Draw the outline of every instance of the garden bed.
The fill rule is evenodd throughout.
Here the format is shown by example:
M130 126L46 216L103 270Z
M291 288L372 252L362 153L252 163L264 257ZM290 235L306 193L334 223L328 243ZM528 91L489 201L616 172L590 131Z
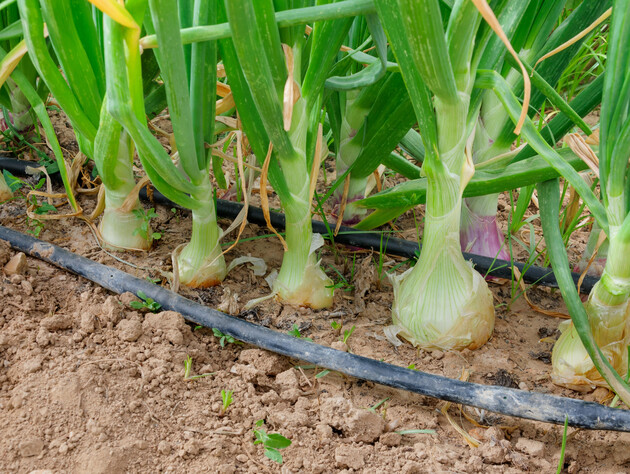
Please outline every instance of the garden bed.
M486 427L475 427L454 406L449 410L450 418L483 444L472 449L439 410L444 402L342 376L245 345L229 344L222 348L213 332L186 324L180 315L164 312L158 317L129 307L132 295L115 296L90 282L28 257L23 273L3 277L0 353L3 359L0 399L4 427L2 471L15 473L47 468L57 472L154 472L158 471L221 472L328 472L348 469L387 472L398 470L405 472L521 472L525 470L555 471L559 459L562 427L510 418L469 408L465 413ZM493 338L479 350L447 353L418 351L406 344L396 348L384 338L383 329L390 322L391 286L378 275L379 254L327 246L322 256L330 275L334 266L349 283L338 288L331 310L314 311L267 301L251 311L242 311L246 302L270 292L266 282L245 265L234 269L220 288L181 291L188 298L284 333L295 328L317 343L343 349L343 331L356 327L346 344L353 353L401 366L459 379L466 370L472 381L597 401L610 397L607 389L581 395L550 384L548 361L559 320L534 312L521 297L513 301L510 283L491 283L498 314ZM140 277L161 278L161 271L170 269L170 252L186 238L191 223L185 214L158 207L156 226L163 236L150 254L118 255L139 268L123 264L101 250L86 224L48 221L40 238ZM630 458L624 446L630 435L569 429L565 465L569 472L618 472ZM262 447L253 445L255 422L264 418L266 432L278 432L293 441L283 452L283 467L265 458ZM283 248L274 238L244 240L228 257L263 255L269 270L279 267ZM537 287L528 292L531 301L546 310L566 311L557 291ZM0 224L20 230L26 230L19 202L0 208ZM184 360L192 357L192 375L214 373L194 381L184 380ZM221 390L234 390L232 405L222 414ZM268 231L249 224L243 239L266 235ZM390 268L403 260L384 256L382 268ZM398 434L408 430L434 430L428 433ZM3 261L15 253L3 246ZM333 321L342 325L340 331L330 327Z

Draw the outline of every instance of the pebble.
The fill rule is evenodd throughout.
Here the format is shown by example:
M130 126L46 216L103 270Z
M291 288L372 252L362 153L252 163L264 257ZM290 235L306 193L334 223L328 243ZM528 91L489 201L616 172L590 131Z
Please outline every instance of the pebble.
M68 315L54 315L42 319L40 323L41 327L49 331L57 331L64 330L72 328L73 324L73 318Z
M351 437L354 441L371 443L378 439L383 431L385 423L382 417L377 413L361 409L352 409L346 420L346 426L343 430L347 437Z
M335 460L337 468L348 468L357 470L363 468L365 465L366 450L361 448L347 445L341 445L335 449Z
M23 252L19 252L10 259L8 263L4 267L4 273L8 276L12 275L21 274L25 272L27 265L27 261L26 256Z
M284 389L289 389L299 387L299 382L296 371L292 368L277 375L275 380L278 385Z
M431 352L431 354L432 358L436 360L441 360L444 356L444 352L439 350L435 350Z
M519 389L526 391L530 390L529 389L529 387L526 382L523 381L518 384Z
M315 430L316 434L318 435L320 439L324 440L331 439L333 438L333 434L332 427L327 424L323 423L316 425Z
M402 441L402 437L400 434L393 432L389 432L381 435L379 440L383 445L392 447L399 446Z
M118 335L121 340L129 342L133 342L139 339L139 338L143 333L143 328L142 324L138 321L134 320L123 319L117 324Z
M40 438L32 437L24 440L20 443L18 448L19 452L22 457L27 457L38 456L42 451L44 447L44 442Z
M347 352L348 349L346 344L342 341L336 341L331 344L331 348L344 352Z
M503 464L506 459L506 450L501 446L497 445L493 445L490 443L484 443L479 447L479 451L481 452L483 459L486 463L495 464Z
M533 457L543 457L545 447L543 442L526 438L519 438L515 445L515 449L529 455Z
M161 454L166 455L170 454L172 449L171 444L166 441L163 440L159 442L157 449Z

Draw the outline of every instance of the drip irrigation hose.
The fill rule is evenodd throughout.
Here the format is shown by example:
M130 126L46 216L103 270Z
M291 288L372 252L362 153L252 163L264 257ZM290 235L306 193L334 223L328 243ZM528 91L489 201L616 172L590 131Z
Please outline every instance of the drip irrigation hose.
M431 397L480 408L505 415L558 424L564 424L566 416L569 425L589 429L630 431L630 410L616 409L591 402L496 386L489 386L457 380L400 367L316 344L248 322L196 303L166 289L130 275L117 269L109 267L28 235L0 226L0 239L8 241L13 248L86 278L103 287L116 293L130 292L136 294L141 292L161 304L163 309L177 311L188 321L209 328L215 328L244 342L299 360L365 380Z
M334 238L335 242L351 246L380 251L387 254L410 258L415 258L420 250L418 243L393 237L379 232L361 231L345 226L341 226L338 234ZM528 266L519 262L513 262L476 255L468 253L463 253L465 259L471 260L478 271L499 278L510 279L514 278L512 266L518 269L526 283L558 288L558 284L551 269L537 266ZM223 218L235 219L244 206L239 203L217 199L217 214ZM15 174L25 175L27 165L32 167L33 163L9 158L0 158L0 169L5 169ZM179 207L156 190L148 197L144 187L140 193L140 198L171 208ZM250 205L247 218L249 222L265 227L266 223L262 210ZM313 231L323 235L326 239L330 234L330 229L334 229L334 224L328 225L321 221L312 220ZM270 221L276 229L281 230L285 229L285 219L282 213L270 212ZM584 293L589 293L599 278L586 275L579 290ZM581 274L572 273L573 280L577 284ZM51 174L51 178L61 179L58 174Z

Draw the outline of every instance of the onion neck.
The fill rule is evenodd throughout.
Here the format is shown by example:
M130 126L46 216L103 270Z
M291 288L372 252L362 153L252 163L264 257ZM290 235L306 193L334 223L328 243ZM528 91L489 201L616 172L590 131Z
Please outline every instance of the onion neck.
M499 227L497 220L497 214L498 194L482 196L471 198L467 198L463 200L460 234L461 246L462 251L484 256L491 258L497 258L505 260L510 260L510 256L507 250L503 233Z
M282 163L292 197L291 202L283 202L286 220L285 229L285 239L287 246L283 259L280 271L274 285L274 290L282 301L289 303L318 309L332 305L333 291L333 283L320 268L312 244L313 238L309 197L309 181L304 160L295 160L289 163Z
M200 206L192 211L192 234L191 239L178 256L178 265L180 282L187 286L195 288L205 288L219 284L225 277L227 272L225 262L219 242L221 231L217 223L216 211L209 179L206 179L197 195Z

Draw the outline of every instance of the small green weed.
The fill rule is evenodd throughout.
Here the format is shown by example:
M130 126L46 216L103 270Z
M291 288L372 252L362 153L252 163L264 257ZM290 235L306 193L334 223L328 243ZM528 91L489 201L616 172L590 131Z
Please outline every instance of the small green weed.
M237 340L231 336L227 334L222 333L221 331L216 328L212 328L213 333L215 337L219 338L219 343L221 347L225 347L227 343L228 344L242 344L242 342Z
M357 327L353 325L351 329L347 330L344 330L343 336L341 340L343 343L347 345L349 339L355 330L356 328Z
M12 199L23 199L27 207L31 207L35 215L45 215L52 212L57 212L56 207L46 202L40 204L34 195L28 197L28 191L38 190L44 186L46 179L42 178L34 185L25 180L18 178L6 170L3 170L3 175L8 186L13 193L22 188L26 188L27 192L22 192L22 197L15 197ZM32 218L27 215L26 222L28 227L27 232L37 237L45 227L44 222L38 219Z
M222 389L221 392L222 401L222 405L221 414L225 414L231 404L232 404L233 400L233 391L231 390L226 390Z
M289 333L288 334L299 339L302 339L306 341L313 342L312 338L310 338L302 336L301 332L300 331L298 323L294 323L291 330L287 332Z
M133 235L140 235L150 243L161 238L162 237L161 233L157 232L152 232L150 225L151 219L158 217L158 216L153 208L146 211L142 209L134 209L133 211L134 215L142 220L140 226L134 230Z
M151 298L147 296L143 291L139 291L137 295L143 301L132 301L128 304L134 309L146 309L150 311L155 313L161 309L161 304L155 301Z
M258 429L253 430L255 437L254 445L258 444L262 444L264 448L264 453L266 457L279 464L283 464L283 457L279 450L287 447L292 444L291 440L278 433L266 433L265 429L259 428L264 424L264 420L258 420L255 425Z

